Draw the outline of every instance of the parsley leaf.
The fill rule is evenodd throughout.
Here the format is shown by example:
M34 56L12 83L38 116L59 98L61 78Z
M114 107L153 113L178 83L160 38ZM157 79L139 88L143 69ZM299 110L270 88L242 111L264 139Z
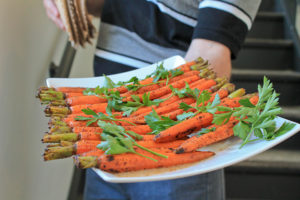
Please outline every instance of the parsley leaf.
M123 121L133 125L136 125L126 120L116 118L116 115L106 115L103 113L99 112L98 114L89 108L86 109L82 109L83 113L87 115L92 115L92 117L87 117L79 116L75 118L75 120L82 121L87 121L87 123L86 125L88 126L95 122L103 120L114 121Z
M169 77L171 76L171 78L172 78L179 75L183 74L184 72L179 69L170 70L170 71L164 68L163 63L159 64L161 65L158 65L155 71L146 77L151 77L155 78L153 80L154 83L161 79L167 79L166 84L167 85L169 81Z
M106 88L111 89L115 87L116 85L112 80L112 79L108 77L104 74L103 73L104 79L103 87Z
M293 128L296 124L285 122L280 128L276 130L276 126L275 119L277 115L281 113L281 108L277 106L279 102L278 95L273 88L273 84L264 76L263 86L258 85L258 91L259 99L257 104L255 105L252 104L249 99L242 99L238 102L243 106L235 108L218 107L218 111L224 111L224 113L214 115L213 123L220 125L223 123L227 123L230 117L233 116L240 121L233 127L234 135L240 137L243 141L241 147L250 142L255 141L260 139L265 140L271 140L287 132ZM251 136L254 136L255 139L250 140Z
M214 128L203 128L198 132L197 133L198 136L200 136L206 133L212 132L216 130L216 127L212 127Z
M161 118L153 108L152 111L152 112L145 116L145 120L146 122L152 130L151 134L155 134L155 135L166 129L179 123L181 122L179 121L175 121L167 117L161 116Z
M151 153L158 156L165 158L167 158L167 156L157 153L151 150L139 145L130 135L134 135L137 136L137 134L131 131L126 132L123 127L110 123L102 121L98 121L98 125L103 129L103 133L101 135L101 139L102 137L104 141L102 141L98 146L97 144L97 148L101 149L106 152L105 153L110 155L126 153L133 153L146 158L150 159L154 161L158 161L157 160L152 158L136 152L134 146L135 148L135 146Z
M172 91L173 96L174 95L176 95L180 98L188 97L192 97L196 99L199 95L200 91L197 88L193 89L190 88L188 83L187 82L184 89L179 89L175 88L171 85L169 86Z
M194 116L194 113L192 112L186 112L184 113L176 116L176 117L178 121L182 121L186 119Z

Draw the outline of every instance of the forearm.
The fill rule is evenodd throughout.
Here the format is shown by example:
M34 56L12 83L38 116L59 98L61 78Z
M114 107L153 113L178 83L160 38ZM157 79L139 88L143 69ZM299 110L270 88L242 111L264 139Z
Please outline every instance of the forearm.
M230 78L231 72L231 53L228 47L218 42L213 41L204 39L193 39L187 52L185 58L186 61L190 61L195 59L199 57L201 57L209 61L210 66L217 74L217 76Z
M96 17L100 17L101 15L102 9L105 2L105 0L87 0L86 3L87 9L89 14L90 14Z

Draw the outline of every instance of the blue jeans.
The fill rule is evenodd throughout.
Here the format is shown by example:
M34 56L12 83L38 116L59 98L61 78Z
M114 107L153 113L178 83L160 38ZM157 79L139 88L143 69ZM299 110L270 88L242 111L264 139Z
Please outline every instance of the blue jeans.
M86 178L84 192L84 200L225 200L224 181L224 177L223 170L220 170L204 174L190 177L164 181L145 182L137 183L121 183L119 184L106 182L95 173L91 168L86 171Z

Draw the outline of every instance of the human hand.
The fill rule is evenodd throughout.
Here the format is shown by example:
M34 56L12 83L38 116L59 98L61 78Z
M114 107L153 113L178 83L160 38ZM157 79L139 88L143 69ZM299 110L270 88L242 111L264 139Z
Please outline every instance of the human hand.
M46 12L48 16L60 29L65 30L65 27L64 26L58 10L55 4L54 0L43 0L44 6L46 10Z
M193 39L187 52L185 58L186 61L191 61L197 59L198 57L202 57L204 59L209 61L210 67L211 68L215 71L218 77L224 77L224 76L230 79L232 66L231 65L231 55L230 51L228 47L218 42L208 40L204 39Z

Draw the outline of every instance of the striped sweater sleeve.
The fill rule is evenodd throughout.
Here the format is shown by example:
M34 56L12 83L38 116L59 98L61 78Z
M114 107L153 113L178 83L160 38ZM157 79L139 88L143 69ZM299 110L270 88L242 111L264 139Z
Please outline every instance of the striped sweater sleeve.
M201 38L216 41L221 43L227 46L231 51L233 59L235 58L247 34L250 29L261 1L262 0L204 0L200 2L199 7L198 21L193 33L193 39L197 38Z

